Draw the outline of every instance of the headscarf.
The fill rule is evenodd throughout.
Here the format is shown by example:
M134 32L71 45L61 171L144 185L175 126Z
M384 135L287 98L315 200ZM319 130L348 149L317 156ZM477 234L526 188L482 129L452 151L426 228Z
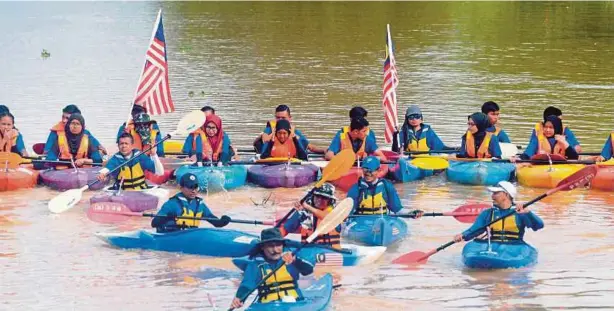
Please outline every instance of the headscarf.
M284 119L280 120L278 120L276 124L275 131L286 130L289 134L291 130L291 125L289 121Z
M551 115L547 117L545 122L551 122L553 126L555 135L561 135L563 134L563 130L562 121L558 118L560 117L553 115Z
M486 131L486 129L490 127L490 123L486 114L480 112L476 112L469 116L469 118L473 120L473 121L476 125L478 130L478 133L482 133Z
M79 113L72 113L65 125L65 133L71 154L76 155L78 151L85 129L85 122L83 116ZM74 120L78 120L81 124L82 128L81 133L77 134L73 134L70 130L70 123Z
M206 128L207 124L211 123L215 124L218 130L217 134L214 136L209 136L207 135L207 138L211 146L212 150L218 150L218 146L223 143L223 136L224 134L222 128L222 122L220 118L216 115L208 115L204 124L205 128L205 134L206 132Z

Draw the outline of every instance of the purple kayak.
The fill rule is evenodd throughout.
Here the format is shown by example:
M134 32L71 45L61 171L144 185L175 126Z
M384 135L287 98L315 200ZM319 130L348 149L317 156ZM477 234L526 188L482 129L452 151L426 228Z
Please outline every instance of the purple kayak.
M118 191L106 190L90 198L90 207L101 205L107 206L107 208L111 206L118 206L122 205L134 212L141 212L149 210L155 210L160 206L168 199L169 191L165 189L157 187L153 187L148 189L132 191L126 190Z
M316 166L311 164L299 165L292 165L280 164L278 165L253 165L248 170L248 180L253 183L266 188L276 188L280 187L291 188L301 187L311 183L316 180L319 168Z
M89 168L81 168L76 171L72 169L55 170L51 169L40 172L40 178L43 184L53 189L62 191L64 190L80 188L97 179L98 172L102 169L99 167L91 167ZM90 187L90 190L100 190L106 185L107 181L103 182L97 182Z

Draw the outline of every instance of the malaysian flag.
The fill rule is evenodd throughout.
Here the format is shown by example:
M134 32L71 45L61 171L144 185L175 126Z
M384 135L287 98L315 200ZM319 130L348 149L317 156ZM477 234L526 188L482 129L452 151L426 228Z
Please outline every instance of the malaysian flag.
M386 57L384 63L383 101L383 105L385 121L385 139L386 143L392 143L394 132L398 129L396 92L396 88L398 84L398 79L394 56L393 53L393 49L389 25L387 25L386 48Z
M161 9L157 17L152 36L146 55L144 68L139 81L135 95L134 104L145 107L150 115L159 115L175 111L170 91L168 76L168 67L165 40L161 14Z

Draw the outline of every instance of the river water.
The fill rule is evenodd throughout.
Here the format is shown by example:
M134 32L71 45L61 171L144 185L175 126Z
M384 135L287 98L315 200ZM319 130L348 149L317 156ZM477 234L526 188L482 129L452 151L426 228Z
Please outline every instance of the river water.
M357 104L369 109L369 120L383 145L383 113L381 107L382 64L386 23L391 24L400 83L397 92L401 115L409 104L420 104L425 119L448 145L457 145L466 126L466 116L478 110L482 102L492 99L502 106L502 123L515 144L526 145L533 124L541 119L543 109L550 104L562 108L567 125L571 127L586 151L598 151L612 128L614 113L614 27L612 2L463 2L284 3L110 2L93 3L1 2L0 11L2 54L0 61L0 104L8 104L28 145L43 141L65 104L77 103L85 115L87 128L112 150L117 127L126 119L157 10L163 8L172 93L177 112L156 118L164 132L170 132L183 114L207 104L215 106L234 145L247 147L280 103L291 106L295 123L315 144L326 146L339 126L348 122L347 110ZM404 252L434 249L468 226L451 219L435 218L410 221L412 237L393 247L375 265L334 270L336 279L344 286L333 295L332 310L455 310L483 310L614 309L614 276L611 272L614 252L614 198L611 193L579 190L555 194L532 207L546 222L544 231L527 233L526 239L540 250L539 264L530 268L501 271L474 271L463 268L458 244L434 256L419 269L404 270L389 263ZM117 250L106 246L94 236L94 232L130 230L149 226L147 221L139 219L119 225L102 225L86 219L87 200L66 214L50 215L45 205L58 193L41 187L0 194L0 310L147 310L192 309L209 310L227 307L241 275L227 260L163 253ZM442 175L425 180L396 186L406 207L432 211L449 211L467 202L489 202L486 189L448 183ZM288 205L306 190L290 189L267 190L248 186L233 192L208 195L205 200L215 213L244 218L267 218L274 214L274 206ZM519 187L519 201L527 201L543 191ZM256 233L263 228L238 224L238 228ZM268 204L256 207L252 201L261 202L273 192ZM51 56L42 58L43 48Z

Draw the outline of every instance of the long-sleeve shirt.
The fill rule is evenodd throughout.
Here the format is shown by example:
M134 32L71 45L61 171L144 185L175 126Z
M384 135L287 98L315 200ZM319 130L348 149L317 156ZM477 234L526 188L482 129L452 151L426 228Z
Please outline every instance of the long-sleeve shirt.
M392 183L385 179L379 179L372 183L367 183L364 178L360 178L357 184L353 185L348 192L347 196L353 199L354 204L352 214L356 214L363 200L369 200L365 203L368 205L376 205L372 208L376 208L382 203L373 201L375 198L379 198L383 199L388 210L392 211L394 213L398 213L403 207L397 192Z
M139 163L143 171L147 171L155 173L155 165L153 160L148 156L143 154L129 161L126 166L130 168ZM140 150L134 149L128 157L124 157L121 153L117 153L110 158L106 164L105 167L111 171L121 165L127 160L134 156ZM110 175L116 180L120 171L119 169Z
M488 149L491 156L491 157L496 158L501 158L502 153L500 147L498 139L496 135L492 135L489 145ZM459 153L458 152L457 157L462 158L468 158L468 153L467 155L465 144L466 146L466 135L463 135L462 139L461 146ZM476 146L476 154L479 147L480 146Z
M417 140L426 139L426 144L430 150L444 150L448 149L435 132L428 124L423 123L420 129L414 133L412 128L406 124L402 128L400 133L401 141L401 148L403 151L407 151L407 147L413 140Z
M538 153L539 147L539 143L537 139L531 139L525 150L521 155L521 159L530 159L534 155ZM565 158L570 159L578 159L579 157L578 153L568 140L569 145L565 152ZM555 147L556 141L554 137L547 138L550 145L551 149Z
M498 139L500 143L511 143L511 141L505 130L501 129L500 128L500 132L497 135ZM485 131L489 132L496 133L496 126L491 126Z
M607 138L602 149L601 155L605 160L609 160L613 155L612 142L612 134L609 134Z
M58 136L56 131L50 131L50 133L45 144L44 153L48 154L50 149L52 148L54 144L57 144ZM90 143L95 149L98 149L101 144L100 143L87 129L83 132L88 135L89 135Z
M93 143L98 141L88 132L84 132L84 135L89 135L89 142L87 158L92 159L94 163L103 163L102 157L98 148L99 145L95 145L97 144ZM56 138L54 142L52 142L51 147L48 151L46 158L46 160L52 161L59 160L60 153L56 134Z
M515 205L508 209L502 209L496 205L491 208L485 210L480 213L473 225L462 233L463 239L468 241L484 233L487 229L483 228L493 220L508 214L514 210ZM532 212L521 214L516 213L509 217L515 217L515 221L519 231L519 237L522 241L526 228L530 228L535 231L536 231L544 227L544 223L541 218L536 215Z
M202 144L202 140L200 135L196 136L195 148L193 148L194 136L193 132L187 136L182 149L182 153L188 154L189 156L196 155L197 161L199 162L203 161L203 157L202 152L203 149ZM235 153L230 149L231 142L226 132L224 132L221 152L219 155L218 161L225 163L231 160ZM210 155L206 155L207 157Z
M188 210L187 212L195 216L202 211L202 218L217 218L206 205L202 199L197 197L191 200L184 196L183 193L179 193L171 198L166 202L165 202L152 221L151 226L157 229L158 232L166 232L179 230L181 229L177 224L176 217L184 215L183 211L184 203Z

